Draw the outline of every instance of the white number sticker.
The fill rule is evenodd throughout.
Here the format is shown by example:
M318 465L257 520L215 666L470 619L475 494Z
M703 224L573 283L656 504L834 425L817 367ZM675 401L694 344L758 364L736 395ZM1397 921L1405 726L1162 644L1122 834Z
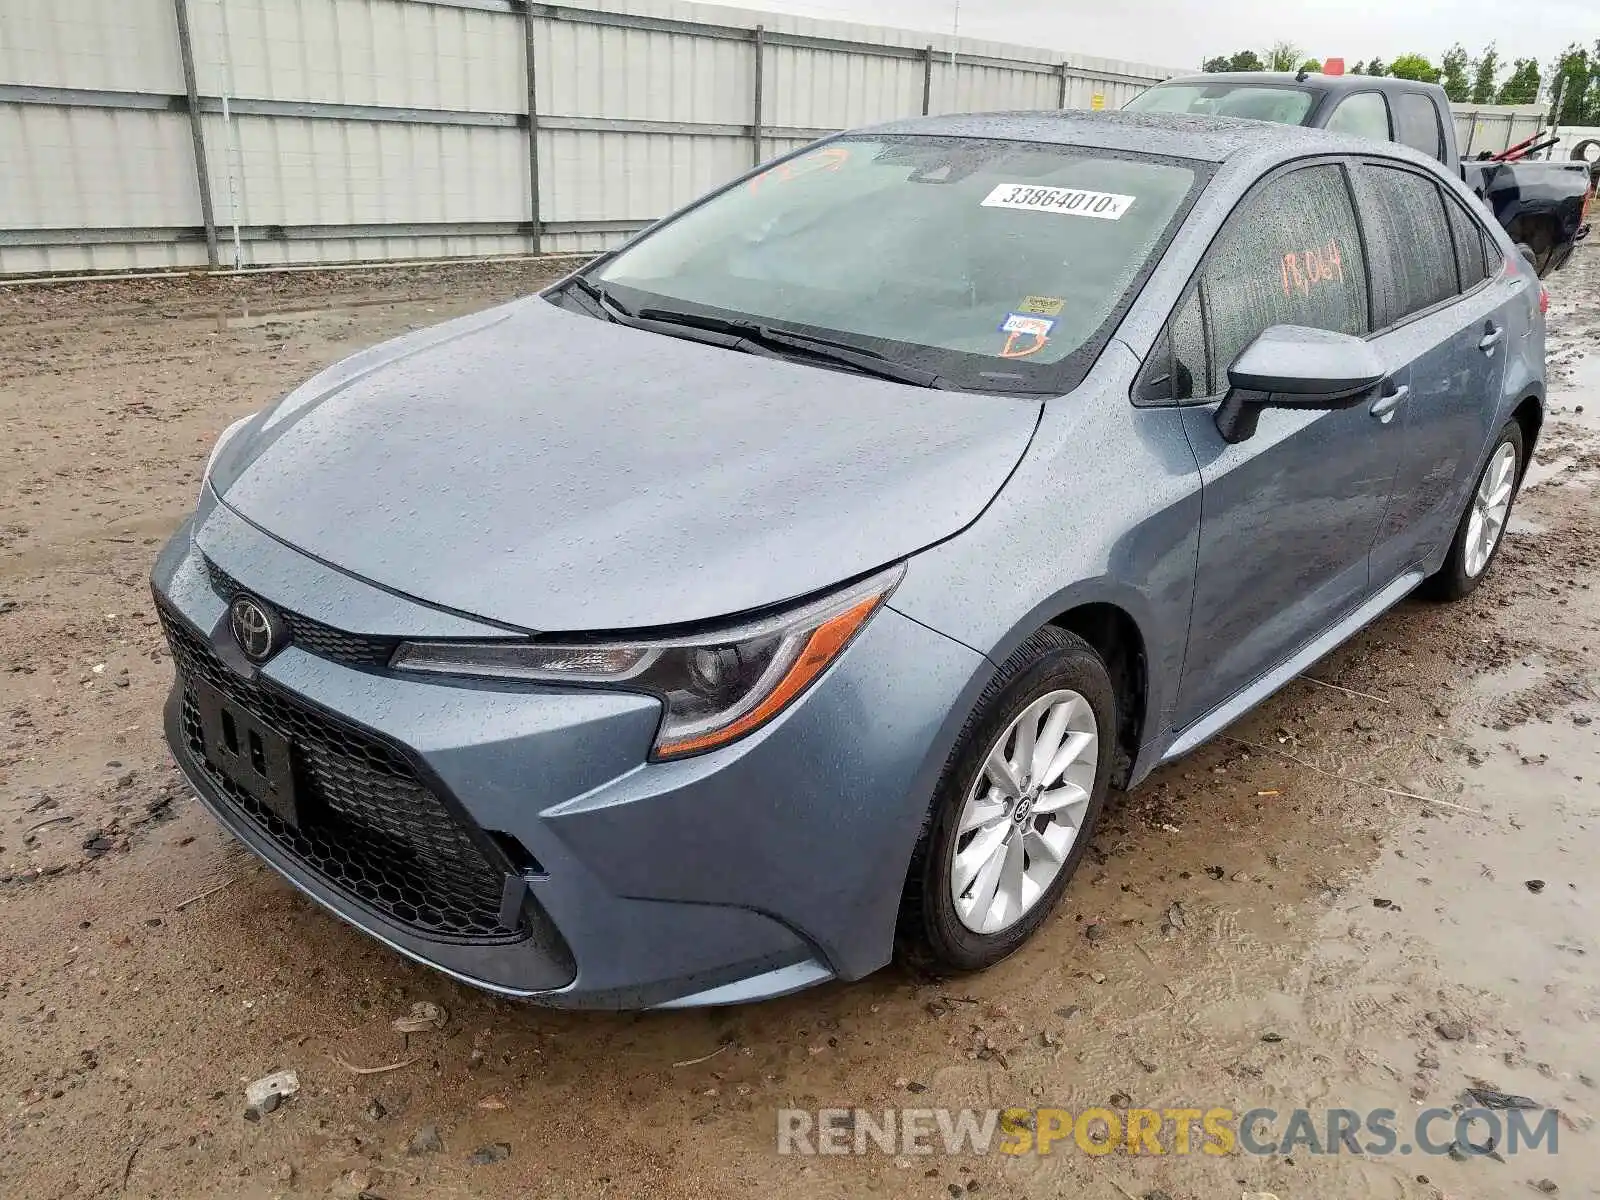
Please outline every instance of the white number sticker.
M996 187L982 202L982 206L1064 214L1119 221L1135 202L1136 197L1126 195L1072 188L1007 184Z
M1010 313L1000 327L1000 332L1029 335L1039 338L1048 337L1056 322L1051 319L1033 315Z

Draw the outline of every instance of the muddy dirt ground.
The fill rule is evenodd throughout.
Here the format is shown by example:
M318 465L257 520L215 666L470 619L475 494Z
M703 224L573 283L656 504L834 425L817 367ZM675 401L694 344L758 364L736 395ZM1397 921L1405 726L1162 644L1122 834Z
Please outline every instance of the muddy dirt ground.
M307 903L238 848L184 791L159 738L159 709L171 677L145 581L155 550L190 506L210 443L228 423L361 345L532 289L551 268L523 264L441 270L0 288L0 1135L0 1193L6 1196L733 1197L1149 1197L1412 1198L1600 1194L1600 643L1600 251L1588 251L1554 282L1552 416L1493 578L1462 605L1407 603L1325 661L1300 681L1216 741L1115 802L1085 868L1042 937L985 976L937 983L891 968L868 980L745 1009L680 1014L568 1015L493 1000L404 961ZM779 1157L775 1150L779 1107L1392 1107L1402 1117L1458 1102L1475 1080L1560 1110L1559 1153L1498 1157L1140 1156ZM299 1071L300 1094L257 1120L245 1117L244 1084L281 1067ZM424 1000L447 1010L444 1029L403 1036L390 1023Z

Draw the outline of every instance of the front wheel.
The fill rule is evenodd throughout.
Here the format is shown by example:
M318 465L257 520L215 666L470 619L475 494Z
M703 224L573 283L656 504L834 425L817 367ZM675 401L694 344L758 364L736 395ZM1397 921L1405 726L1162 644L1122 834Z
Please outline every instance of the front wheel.
M936 791L928 823L914 853L902 904L899 941L910 958L936 970L971 971L991 966L1019 948L1050 915L1085 852L1107 795L1115 747L1116 699L1106 667L1094 649L1072 633L1051 626L1031 636L997 673L966 723Z
M1442 568L1424 583L1422 591L1431 598L1447 601L1463 599L1478 587L1498 552L1521 478L1524 445L1521 427L1513 419L1502 428L1469 500Z

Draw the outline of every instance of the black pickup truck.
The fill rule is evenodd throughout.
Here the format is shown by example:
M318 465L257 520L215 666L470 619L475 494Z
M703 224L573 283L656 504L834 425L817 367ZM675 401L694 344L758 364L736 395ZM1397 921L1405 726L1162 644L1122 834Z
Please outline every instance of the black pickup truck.
M1461 160L1449 101L1442 87L1395 78L1304 74L1216 73L1173 78L1144 92L1125 106L1130 111L1204 114L1270 121L1321 128L1405 144L1459 170L1466 183L1480 196L1543 276L1562 267L1589 230L1588 213L1596 189L1587 162Z

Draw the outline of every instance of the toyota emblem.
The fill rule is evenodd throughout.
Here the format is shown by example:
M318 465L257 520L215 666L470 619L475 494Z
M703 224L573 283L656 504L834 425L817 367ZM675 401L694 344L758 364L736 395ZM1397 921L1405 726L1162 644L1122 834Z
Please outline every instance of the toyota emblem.
M280 646L280 623L269 607L251 597L242 595L234 599L230 607L230 625L235 640L246 657L254 663L264 663Z

